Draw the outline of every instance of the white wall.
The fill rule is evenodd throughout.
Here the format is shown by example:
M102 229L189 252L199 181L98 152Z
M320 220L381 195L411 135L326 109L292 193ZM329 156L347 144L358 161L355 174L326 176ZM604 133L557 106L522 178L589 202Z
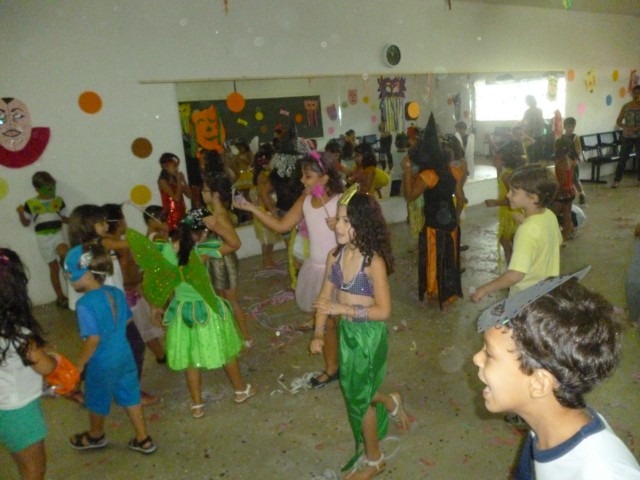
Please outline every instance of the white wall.
M159 202L155 185L158 155L164 151L182 152L175 89L170 82L178 80L206 80L222 78L311 77L318 75L369 75L398 73L575 70L576 80L569 92L567 113L578 117L580 132L609 129L623 100L615 94L612 107L605 107L604 97L626 82L629 70L636 67L637 54L627 46L637 44L640 38L636 17L589 14L541 9L454 2L450 12L445 1L399 0L391 4L386 0L277 0L230 0L228 13L223 12L223 1L197 0L30 0L3 0L0 4L0 30L3 34L3 61L0 70L0 96L21 98L30 109L33 125L51 128L51 141L38 163L15 171L0 166L0 179L9 187L0 200L1 243L19 251L32 273L31 292L35 304L53 300L46 268L39 256L31 230L20 227L14 209L32 194L30 179L35 170L48 170L59 180L58 190L71 208L82 203L103 203L127 200L134 184L148 185ZM78 109L78 96L89 89L100 94L104 108L93 116ZM404 55L397 69L387 69L380 59L385 44L397 43ZM153 145L153 154L143 161L131 154L131 142L138 137L147 137ZM579 83L589 68L594 68L600 78L595 93L585 96ZM126 211L133 225L140 226L139 213ZM610 72L618 68L622 80L613 83ZM586 102L585 115L577 115L578 102Z

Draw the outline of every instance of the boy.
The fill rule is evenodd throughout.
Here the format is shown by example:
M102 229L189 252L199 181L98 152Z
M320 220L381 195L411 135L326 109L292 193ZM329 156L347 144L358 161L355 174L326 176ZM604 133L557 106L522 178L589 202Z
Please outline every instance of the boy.
M22 205L18 206L17 210L21 224L26 228L33 222L39 249L42 257L49 266L50 280L56 295L56 305L61 308L68 308L68 299L63 292L59 276L60 263L64 260L68 247L62 229L62 224L68 222L68 218L63 213L65 206L64 200L56 194L56 181L47 171L39 171L32 176L32 184L39 195L28 200Z
M113 264L109 253L102 247L92 244L87 246L79 245L71 249L65 259L65 270L71 286L77 291L85 294L77 301L76 310L79 329L83 342L76 364L79 371L85 373L85 391L84 404L89 412L89 430L69 437L70 447L80 450L104 448L107 444L104 428L106 417L110 412L112 400L124 407L135 430L135 436L128 442L128 448L146 454L154 453L156 446L147 432L141 401L137 368L126 335L126 325L131 317L131 312L127 305L124 293L116 287L103 285L106 276L113 273Z
M515 170L510 179L510 189L507 195L512 209L523 209L525 218L516 231L513 244L513 251L507 272L496 279L477 288L471 296L472 300L478 302L485 296L497 290L509 288L510 295L521 291L550 276L558 276L560 269L560 248L562 237L556 216L547 207L552 204L558 187L556 179L548 169L538 166L525 166Z
M499 314L490 320L483 315L478 322L478 331L484 331L484 347L472 357L480 379L486 386L482 393L487 410L494 412L513 412L519 415L531 426L514 473L515 480L563 480L640 479L640 467L631 453L600 414L586 406L584 395L613 372L620 360L622 324L614 318L612 305L600 295L589 291L568 275L569 280L527 304L521 304L514 314ZM509 299L525 297L528 292L524 292Z
M574 148L569 154L570 159L573 161L574 168L573 181L574 186L579 196L579 202L582 206L586 203L586 199L580 179L579 168L579 163L582 152L582 149L579 137L574 132L576 125L576 119L573 117L568 117L563 121L563 125L565 132L562 137L569 139L572 143Z
M619 185L626 167L627 160L634 149L637 155L640 155L640 85L635 85L632 90L632 101L623 105L616 120L616 125L622 129L622 134L620 150L620 155L615 173L614 180L611 188L617 188ZM640 169L638 169L637 185L640 186Z

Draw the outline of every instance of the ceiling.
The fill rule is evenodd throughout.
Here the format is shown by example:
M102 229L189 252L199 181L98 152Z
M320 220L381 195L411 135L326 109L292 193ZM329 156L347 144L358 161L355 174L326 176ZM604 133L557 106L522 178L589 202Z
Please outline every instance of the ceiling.
M603 13L640 16L640 0L572 0L572 11L595 13ZM563 0L451 0L452 8L455 8L455 2L483 3L488 4L519 6L533 7L551 9L565 9Z

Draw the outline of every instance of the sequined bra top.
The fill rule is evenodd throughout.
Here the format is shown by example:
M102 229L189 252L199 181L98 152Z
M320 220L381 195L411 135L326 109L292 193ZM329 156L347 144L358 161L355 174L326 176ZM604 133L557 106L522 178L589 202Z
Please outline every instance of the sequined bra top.
M356 295L373 297L374 294L371 280L364 270L367 258L363 258L361 267L360 269L349 282L344 282L343 273L341 267L343 249L338 253L338 257L333 264L329 273L329 281L335 285L341 291Z

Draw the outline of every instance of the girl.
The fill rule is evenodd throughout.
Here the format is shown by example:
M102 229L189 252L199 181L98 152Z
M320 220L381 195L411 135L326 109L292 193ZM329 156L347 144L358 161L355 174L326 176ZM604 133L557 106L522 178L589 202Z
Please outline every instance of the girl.
M559 185L554 204L554 209L556 214L562 216L562 231L563 243L573 238L573 223L571 217L571 208L576 192L573 181L574 161L569 155L573 150L573 144L569 138L561 138L555 141L555 174Z
M178 157L171 153L163 153L159 160L162 170L158 178L158 185L161 197L163 209L165 213L171 234L175 233L178 227L180 220L184 217L186 210L186 204L184 200L184 195L191 200L191 192L189 187L182 172L178 171L179 161Z
M203 218L211 215L206 209L192 209L181 222L178 242L164 244L161 252L143 235L129 229L126 234L137 262L145 269L145 294L155 306L163 305L172 296L164 317L164 323L167 327L166 340L167 364L172 370L184 370L191 399L190 413L196 419L204 417L204 405L202 397L200 368L211 369L223 367L235 391L235 403L241 403L256 395L256 389L244 381L237 360L242 344L229 305L214 293L201 258L205 256L219 256L220 243L216 241L205 241L208 231Z
M510 188L509 180L514 170L524 165L524 150L521 143L517 142L509 142L497 151L494 158L494 166L496 167L498 183L498 198L485 200L486 207L498 207L498 217L499 221L497 235L499 244L502 246L507 266L509 264L513 249L513 238L517 228L516 215L521 212L515 209L511 209L507 194ZM501 256L499 256L499 264L501 264Z
M136 366L126 335L127 324L131 315L122 290L116 287L104 285L104 279L114 271L111 256L102 246L93 243L73 247L65 259L65 269L72 289L84 293L77 304L77 319L83 342L76 364L81 373L85 370L85 393L84 404L89 412L89 430L72 436L69 440L71 447L80 450L103 448L107 445L104 427L113 400L124 407L135 431L135 436L129 441L128 448L148 455L157 449L147 432L140 395L140 388Z
M245 314L239 302L237 293L238 269L238 258L235 252L242 245L233 225L229 211L231 204L231 183L228 178L222 175L205 176L202 194L204 203L211 214L204 218L205 224L210 231L209 237L221 241L222 245L219 251L221 258L208 258L207 263L210 278L218 294L227 300L232 306L236 323L244 339L244 345L247 349L253 347L253 340L250 334Z
M352 187L340 199L335 230L338 246L328 255L326 265L327 274L320 295L314 303L316 310L315 334L309 348L312 354L322 352L325 340L325 327L328 316L339 315L340 382L347 408L349 419L356 442L356 453L342 470L351 469L361 454L360 445L364 443L366 461L363 471L353 470L346 479L369 479L385 469L384 456L380 449L379 440L386 435L388 426L387 413L391 414L400 429L408 428L408 419L403 409L400 393L384 394L379 391L385 377L388 345L386 321L391 313L390 290L387 275L393 272L393 260L388 229L379 205L373 197L356 192L357 188Z
M42 377L52 372L56 365L56 360L45 352L45 342L42 336L42 328L32 313L32 306L27 287L28 280L25 268L19 256L10 249L0 248L0 443L8 449L17 465L21 479L36 480L44 480L46 469L46 456L44 442L47 432L40 401L42 389Z
M363 193L375 194L376 190L375 179L377 162L372 148L368 143L363 143L355 147L355 168L347 180L349 184L359 183L359 191Z
M269 228L281 233L289 231L304 219L309 233L310 256L303 264L298 274L295 293L296 301L300 309L307 312L313 312L313 303L320 292L325 275L326 254L337 244L333 230L339 194L343 189L337 169L327 154L322 156L317 152L310 152L300 162L303 174L301 180L305 188L303 192L291 208L281 219L267 214L254 205L239 198L234 199L234 206L249 211ZM312 386L319 388L338 378L337 337L334 320L330 319L327 325L327 339L324 352L325 368L321 375L312 380Z

